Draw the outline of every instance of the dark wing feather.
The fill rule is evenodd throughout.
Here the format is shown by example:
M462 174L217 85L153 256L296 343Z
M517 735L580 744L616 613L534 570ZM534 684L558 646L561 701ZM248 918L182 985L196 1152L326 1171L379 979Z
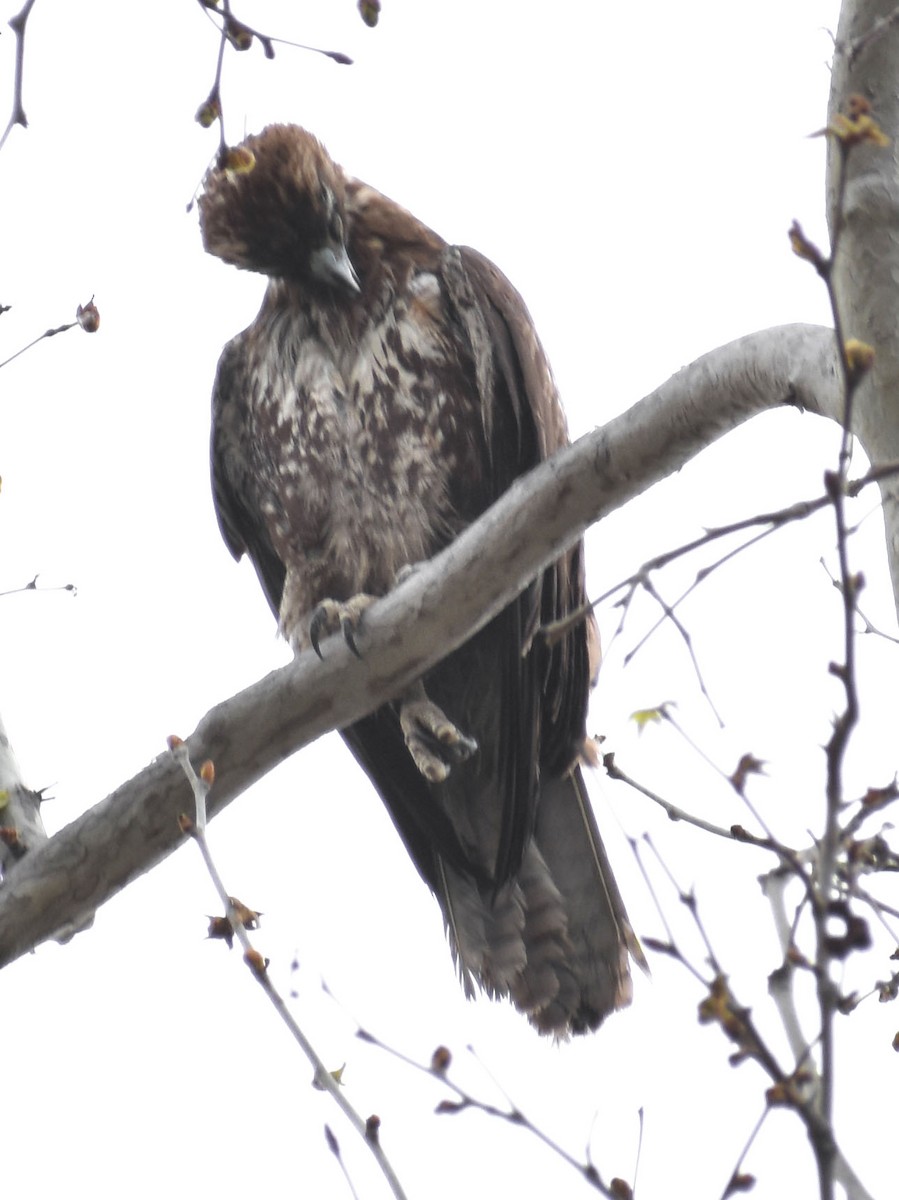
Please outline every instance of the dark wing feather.
M461 843L452 822L442 806L435 803L428 784L415 765L407 747L395 708L387 705L341 731L341 735L361 767L375 784L415 866L432 891L439 892L441 888L440 862L446 862L459 871L477 878L482 885L489 886L490 877L475 864Z
M249 555L273 612L277 618L285 579L285 566L274 550L262 516L246 499L254 494L248 479L249 469L246 448L246 430L248 426L247 399L249 384L246 375L245 332L228 343L220 359L213 389L212 406L211 469L214 506L222 536L233 557L239 560L245 552Z
M502 717L499 761L506 776L503 782L504 809L496 867L496 880L501 883L518 869L524 849L533 830L539 773L562 774L571 768L583 743L590 676L586 625L577 626L549 650L538 638L525 656L521 652L537 625L550 623L571 613L585 601L581 545L577 546L548 568L498 620L492 634L505 645L499 669L500 695L496 698ZM489 435L487 449L494 500L514 481L568 443L565 420L548 363L523 299L497 267L475 250L465 247L447 251L443 273L448 296L474 362L484 429Z

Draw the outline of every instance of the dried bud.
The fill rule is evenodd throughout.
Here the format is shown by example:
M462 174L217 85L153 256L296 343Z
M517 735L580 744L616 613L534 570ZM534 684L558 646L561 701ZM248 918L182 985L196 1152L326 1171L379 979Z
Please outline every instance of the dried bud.
M244 960L257 978L264 978L266 974L269 960L263 957L258 950L252 948L244 953Z
M823 132L840 142L845 150L863 143L869 143L877 147L883 148L889 145L889 140L872 115L870 102L864 97L856 93L848 97L846 113L837 113Z
M256 930L259 926L259 920L261 913L251 909L236 898L229 896L229 902L232 908L234 918L240 921L246 930Z
M253 40L253 32L240 22L233 18L229 18L225 24L224 31L227 38L237 51L246 51L251 47Z
M631 1185L626 1181L619 1177L614 1177L610 1180L609 1189L615 1200L633 1200L633 1191Z
M729 779L736 792L742 796L747 778L751 774L764 775L765 762L748 753L742 756L734 772Z
M178 819L178 823L181 833L189 836L193 836L196 830L195 822L191 817L184 813L180 813Z
M76 318L78 323L85 332L90 333L94 333L99 329L100 323L100 314L94 302L94 298L92 296L91 299L85 306L78 305L76 312Z
M220 168L234 174L246 174L255 167L255 157L252 151L245 147L239 146L233 148L229 148L224 151L220 159Z
M756 1182L756 1177L748 1173L734 1173L731 1178L724 1193L723 1200L739 1192L747 1192L754 1189Z
M895 779L886 785L881 787L870 786L861 801L862 805L870 812L884 806L899 797L899 782Z
M170 751L174 751L184 744L183 740L179 736L172 734L167 739L167 745Z
M738 1005L724 976L719 975L712 981L708 996L698 1005L698 1019L700 1024L718 1023L729 1039L738 1045L740 1053L735 1062L742 1061L745 1057L753 1055L757 1050L757 1042L747 1021L747 1012Z
M196 121L204 128L208 128L217 120L221 117L221 107L218 95L213 93L208 97L198 109L195 115Z
M379 1131L381 1123L380 1116L373 1114L367 1118L365 1126L365 1137L369 1142L377 1143L379 1139Z
M899 978L894 975L890 980L879 982L877 986L878 992L878 998L880 1003L887 1003L895 1000L899 991Z
M436 1048L432 1055L430 1068L434 1073L442 1074L446 1072L450 1065L452 1056L448 1048L441 1045Z
M209 920L207 931L207 938L215 940L224 940L230 949L233 945L234 932L231 923L226 917L216 916L211 916Z
M358 0L358 9L364 23L371 28L375 27L378 23L381 7L380 0Z
M215 780L215 768L212 760L205 760L200 769L200 777L210 788Z
M858 378L867 373L871 368L874 362L875 356L874 348L866 343L854 338L849 338L844 345L844 351L847 368L851 376Z
M817 247L805 235L798 221L794 220L788 232L792 250L799 257L811 263L822 276L826 274L829 264L827 259Z

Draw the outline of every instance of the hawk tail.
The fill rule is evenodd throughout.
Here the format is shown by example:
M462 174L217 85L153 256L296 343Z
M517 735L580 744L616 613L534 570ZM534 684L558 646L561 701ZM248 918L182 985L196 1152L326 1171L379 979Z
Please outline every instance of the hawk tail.
M510 881L493 891L445 864L441 864L439 896L451 942L467 995L473 993L472 979L492 996L508 996L539 1032L559 1037L595 1030L609 1013L631 1002L629 955L642 964L643 954L630 925L590 806L579 767L569 775L542 783L533 838L527 845L519 870Z

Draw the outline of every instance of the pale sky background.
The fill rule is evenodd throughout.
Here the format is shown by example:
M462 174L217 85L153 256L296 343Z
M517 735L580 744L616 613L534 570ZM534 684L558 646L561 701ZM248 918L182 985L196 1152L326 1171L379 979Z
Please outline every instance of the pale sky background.
M29 24L25 100L31 128L14 131L0 157L1 359L96 294L103 326L41 343L0 377L0 590L27 582L76 583L79 592L14 595L0 605L0 708L29 784L52 791L44 820L55 831L162 752L168 733L189 734L208 707L287 660L250 567L233 565L215 529L207 472L208 396L220 347L254 317L264 284L204 256L188 202L217 145L192 119L212 80L218 37L199 6L38 3ZM285 5L273 1L236 10L265 32L348 52L352 68L280 45L272 63L257 49L227 58L223 92L230 141L277 119L307 124L350 171L397 199L450 240L474 245L497 262L525 296L549 352L576 436L620 412L700 353L754 329L792 321L829 321L823 288L786 242L792 218L823 241L823 141L806 136L824 124L836 3L760 1L751 7L659 0L633 5L385 1L380 27L365 29L351 0ZM383 1139L410 1197L590 1196L586 1184L523 1132L478 1115L432 1116L443 1089L353 1039L354 1019L422 1062L441 1041L454 1049L460 1078L489 1100L500 1099L486 1071L466 1060L466 1043L533 1121L580 1156L588 1142L603 1176L633 1176L640 1106L645 1110L640 1196L718 1198L763 1106L764 1079L752 1064L733 1071L720 1032L695 1023L701 993L679 966L652 957L653 979L637 978L635 1004L591 1038L560 1047L542 1041L507 1007L463 1001L434 904L370 788L334 734L295 757L213 823L211 840L230 890L266 914L257 942L282 986L299 989L296 1013L362 1113L380 1113ZM216 898L190 844L101 910L93 931L11 965L0 977L5 1089L3 1186L11 1196L349 1196L321 1135L325 1121L338 1133L361 1197L385 1197L388 1190L233 954L203 939ZM750 819L718 776L667 729L637 735L630 712L669 699L694 740L727 772L748 749L771 764L751 794L783 839L803 844L822 814L823 745L840 694L826 667L840 652L840 602L818 560L835 558L827 516L783 533L714 575L684 611L708 685L727 726L719 731L676 635L663 629L625 670L622 659L656 617L649 603L637 604L622 638L610 646L591 720L625 768L675 802L724 824ZM816 495L836 455L836 430L791 412L758 419L589 535L588 563L594 594L630 574L647 558L713 525ZM622 787L596 776L590 790L637 932L662 931L626 840L649 830L681 886L695 886L710 935L738 990L787 1061L765 988L779 955L755 876L772 864L761 854L675 825ZM895 1009L870 1002L840 1026L838 1135L873 1195L895 1189L895 1164L881 1134L895 1122ZM851 795L894 775L896 646L868 637L860 643L864 722L849 759ZM774 1113L747 1161L760 1198L816 1196L811 1157L795 1117ZM864 609L884 629L894 625L874 498L859 503L852 560L869 578ZM848 963L845 989L865 988L890 972L883 949ZM659 870L654 881L695 962L702 954ZM0 45L0 117L10 99L14 38L4 27ZM656 581L673 598L700 562ZM618 615L607 607L599 616L608 644ZM323 997L323 977L342 1005Z

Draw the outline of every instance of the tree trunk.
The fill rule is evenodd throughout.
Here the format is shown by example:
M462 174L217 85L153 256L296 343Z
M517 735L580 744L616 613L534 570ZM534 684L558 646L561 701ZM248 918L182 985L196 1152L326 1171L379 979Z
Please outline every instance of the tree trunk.
M899 68L899 21L894 0L848 0L843 4L835 50L828 118L829 126L837 113L846 113L849 95L859 94L870 102L876 121L891 140L886 149L868 143L853 147L848 157L842 204L843 222L833 276L837 301L845 334L870 344L876 353L873 369L856 393L852 427L873 466L899 460L899 88L895 85ZM899 611L899 480L894 476L881 482L889 562L896 606ZM839 143L831 137L828 154L827 203L831 241L837 231L842 155Z

